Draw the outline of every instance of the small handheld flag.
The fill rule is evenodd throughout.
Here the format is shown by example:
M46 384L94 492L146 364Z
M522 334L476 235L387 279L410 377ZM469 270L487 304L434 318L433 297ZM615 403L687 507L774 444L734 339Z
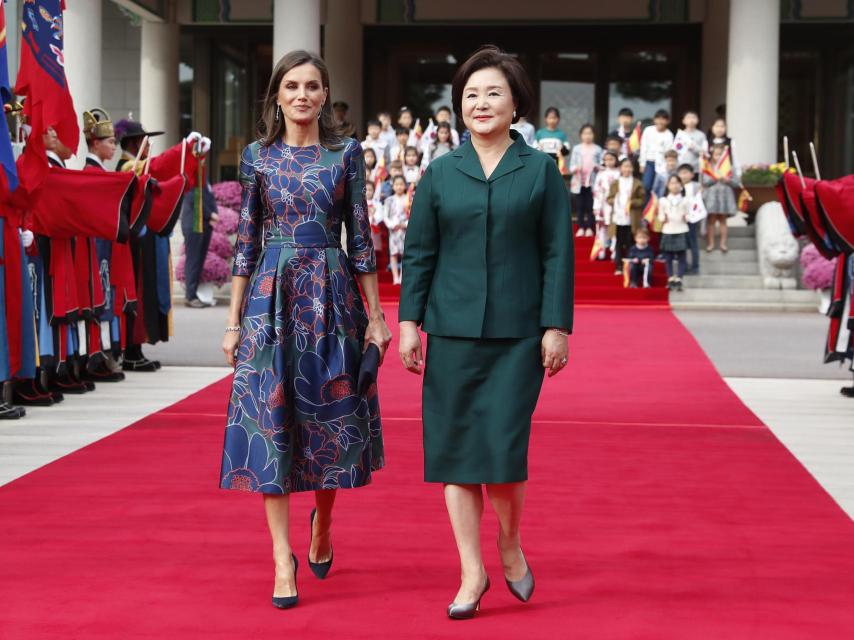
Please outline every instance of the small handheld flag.
M558 151L557 159L557 163L559 171L561 175L568 175L568 168L564 156Z
M751 195L746 188L742 188L738 198L738 209L743 212L747 212L749 208L749 204L753 199Z
M638 153L640 149L642 133L641 128L641 123L639 120L628 139L627 146L629 153L634 154Z
M724 151L716 167L716 172L720 179L731 179L733 175L733 168L729 146Z
M658 209L658 198L655 193L650 193L650 197L643 211L643 218L648 223L650 227L653 227L657 219Z

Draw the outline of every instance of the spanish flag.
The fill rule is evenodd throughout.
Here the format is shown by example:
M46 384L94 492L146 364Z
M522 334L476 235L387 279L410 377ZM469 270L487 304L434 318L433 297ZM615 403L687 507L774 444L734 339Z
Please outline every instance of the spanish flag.
M416 139L416 141L420 141L421 137L422 137L423 133L422 127L420 121L420 117L418 120L417 118L414 128L414 132Z
M731 179L733 175L733 168L729 146L724 151L717 165L716 170L719 179Z
M738 199L737 205L739 210L746 213L749 208L749 204L753 199L751 195L746 188L742 188L740 193Z
M641 128L641 123L639 120L628 139L627 146L629 153L634 154L638 153L640 149L642 133Z
M560 151L558 151L557 158L557 164L559 171L561 175L568 175L568 168L566 164L565 158Z
M702 157L701 162L701 173L715 180L719 180L719 177L715 170L709 161L706 157Z
M646 220L650 228L653 229L657 220L658 208L658 198L655 193L650 192L650 197L643 211L643 219Z

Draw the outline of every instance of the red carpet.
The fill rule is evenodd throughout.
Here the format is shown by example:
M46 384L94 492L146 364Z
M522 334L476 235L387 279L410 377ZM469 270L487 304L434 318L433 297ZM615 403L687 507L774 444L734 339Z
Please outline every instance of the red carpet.
M524 526L524 546L538 582L534 600L523 606L504 587L494 544L495 518L487 511L483 544L493 585L476 621L447 621L443 610L458 586L456 554L438 486L422 484L418 408L419 382L390 357L381 379L388 464L370 487L340 494L336 512L334 569L326 583L315 580L304 563L308 542L309 494L294 497L292 536L302 563L299 578L301 605L293 611L276 611L268 604L273 581L270 548L260 497L220 491L217 484L228 381L222 381L116 434L0 488L0 639L54 638L346 638L741 639L844 639L854 631L854 524L728 388L683 326L667 310L580 309L569 369L545 385L532 438L530 490Z

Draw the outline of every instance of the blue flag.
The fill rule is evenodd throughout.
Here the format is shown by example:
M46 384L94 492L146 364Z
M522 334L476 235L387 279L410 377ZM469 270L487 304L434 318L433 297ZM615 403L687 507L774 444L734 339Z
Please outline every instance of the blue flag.
M3 122L0 126L0 163L4 170L9 190L15 190L18 185L18 178L8 125L7 127ZM7 51L5 8L0 2L0 94L3 104L12 102L12 95L10 87Z

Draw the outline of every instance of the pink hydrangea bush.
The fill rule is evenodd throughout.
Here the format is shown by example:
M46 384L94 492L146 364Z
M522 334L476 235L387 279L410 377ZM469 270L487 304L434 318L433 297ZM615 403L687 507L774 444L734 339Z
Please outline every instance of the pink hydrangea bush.
M219 286L223 285L231 278L231 270L226 260L212 252L209 251L205 259L200 278L200 283L209 282ZM175 265L175 279L181 282L185 282L185 266L186 256L182 255L178 259Z
M212 234L210 244L208 251L228 261L233 255L233 246L226 235L216 230Z
M837 258L830 260L825 259L811 243L803 249L800 258L802 269L802 281L805 287L815 290L827 289L831 287L833 282L833 277L836 266L836 262Z
M219 232L226 235L232 235L236 233L238 224L239 216L238 212L236 210L223 206L219 206L218 211L219 220L215 223L214 227L215 231Z
M242 189L238 181L224 181L212 185L212 190L217 203L220 209L224 207L239 211L240 206Z

